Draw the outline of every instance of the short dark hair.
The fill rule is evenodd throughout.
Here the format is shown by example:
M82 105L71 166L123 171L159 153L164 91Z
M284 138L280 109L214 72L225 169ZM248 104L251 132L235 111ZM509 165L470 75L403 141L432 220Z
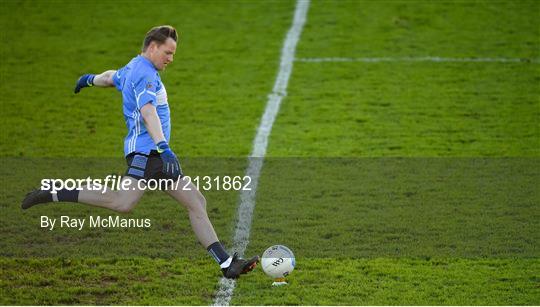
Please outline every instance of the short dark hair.
M148 31L145 37L143 44L142 51L145 52L150 43L154 41L160 45L164 43L168 38L172 38L176 43L177 39L177 33L175 28L171 26L167 25L162 25L164 26L159 26L155 27Z

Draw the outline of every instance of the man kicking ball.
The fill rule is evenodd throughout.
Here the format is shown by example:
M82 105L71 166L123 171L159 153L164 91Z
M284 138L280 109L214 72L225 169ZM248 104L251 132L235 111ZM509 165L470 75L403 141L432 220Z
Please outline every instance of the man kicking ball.
M258 255L246 261L235 254L231 257L219 241L206 212L206 200L193 184L184 178L179 162L175 154L169 146L171 128L167 92L158 72L164 70L173 60L177 45L177 32L172 26L158 26L148 32L143 42L142 53L134 58L125 66L116 71L109 70L97 75L85 74L78 79L74 92L79 93L82 88L94 86L101 87L116 87L123 95L123 113L128 129L128 133L124 141L124 151L128 166L122 185L128 189L116 191L107 190L106 192L94 190L87 186L80 191L63 189L55 193L45 190L35 190L27 194L21 205L22 209L27 209L35 205L52 202L74 202L106 208L119 212L128 212L132 210L144 193L135 180L164 179L180 180L178 188L167 189L166 192L188 209L191 225L197 238L219 264L225 277L234 279L254 269L259 260Z

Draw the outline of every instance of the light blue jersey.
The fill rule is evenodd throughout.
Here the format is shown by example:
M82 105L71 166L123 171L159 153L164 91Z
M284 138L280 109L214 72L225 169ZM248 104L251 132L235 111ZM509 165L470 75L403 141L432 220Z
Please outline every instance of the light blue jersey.
M123 100L123 111L128 133L124 141L124 152L126 156L133 152L149 154L151 150L155 150L156 146L145 126L141 115L140 110L145 104L150 103L156 107L157 111L165 138L169 143L170 135L170 114L165 87L162 83L159 75L153 64L145 57L139 55L134 58L125 66L117 71L113 78L114 84L119 91L122 92Z

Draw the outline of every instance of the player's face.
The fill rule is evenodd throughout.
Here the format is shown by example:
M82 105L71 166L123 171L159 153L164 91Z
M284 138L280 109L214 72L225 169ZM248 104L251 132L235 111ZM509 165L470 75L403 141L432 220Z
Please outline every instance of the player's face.
M167 40L163 44L159 45L153 43L152 50L150 57L152 62L157 70L161 71L165 69L167 65L171 63L173 60L174 55L176 51L176 47L177 45L175 41L171 38L167 38Z

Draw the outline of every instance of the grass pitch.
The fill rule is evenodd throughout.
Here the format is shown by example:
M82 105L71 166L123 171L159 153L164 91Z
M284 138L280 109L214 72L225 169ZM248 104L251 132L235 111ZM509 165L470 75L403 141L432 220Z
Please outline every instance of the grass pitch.
M255 305L303 304L320 305L539 305L540 295L539 167L540 135L540 3L533 1L426 2L422 1L312 1L297 51L296 58L352 58L375 57L508 58L522 61L506 63L488 62L295 62L288 90L271 134L267 158L262 171L247 254L262 253L267 246L280 243L291 247L298 259L288 287L274 288L260 269L238 281L231 304ZM220 275L216 265L195 240L185 211L162 193L147 193L134 212L121 217L152 219L151 229L61 229L50 232L39 227L40 215L81 217L114 215L106 210L66 204L47 205L22 213L18 206L25 193L43 178L98 178L123 173L122 142L125 132L119 95L115 90L85 89L78 96L70 93L79 74L120 67L138 53L144 33L157 24L171 24L181 32L175 62L161 75L168 91L173 126L171 143L188 175L243 175L256 130L277 72L282 44L292 19L295 1L213 2L185 1L124 4L16 1L0 5L2 36L0 71L2 97L1 183L0 304L66 304L211 305ZM209 214L222 241L231 247L238 196L236 192L206 191Z

